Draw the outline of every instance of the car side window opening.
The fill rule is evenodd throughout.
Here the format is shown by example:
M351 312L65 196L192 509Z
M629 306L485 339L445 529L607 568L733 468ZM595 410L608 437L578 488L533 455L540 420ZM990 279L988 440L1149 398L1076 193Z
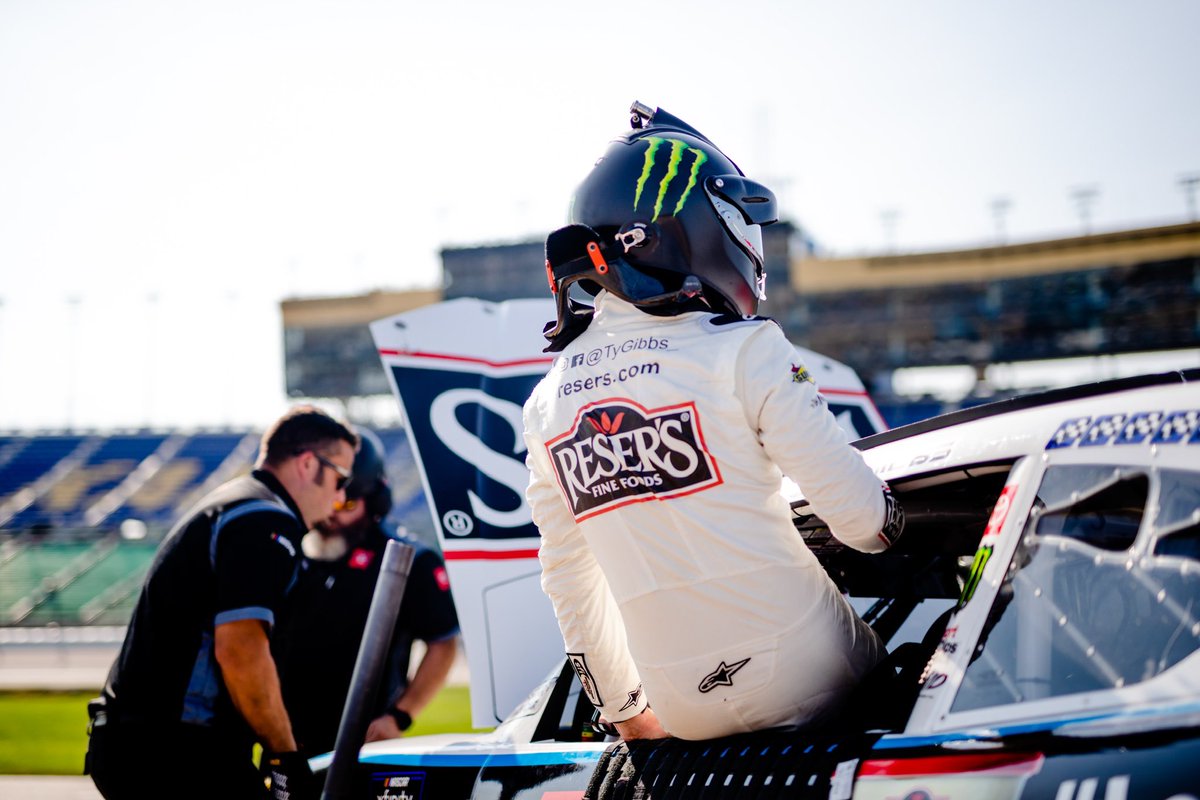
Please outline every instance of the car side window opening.
M1146 681L1170 669L1200 648L1200 473L1127 467L1066 465L1048 468L1015 553L954 702L952 712L1118 688Z
M898 543L884 553L860 553L836 541L825 524L804 504L795 505L797 531L855 610L867 622L886 645L888 653L864 681L840 722L843 727L879 730L901 730L910 715L927 662L935 650L966 583L981 538L1014 462L1005 460L924 473L888 481L906 513L906 527Z

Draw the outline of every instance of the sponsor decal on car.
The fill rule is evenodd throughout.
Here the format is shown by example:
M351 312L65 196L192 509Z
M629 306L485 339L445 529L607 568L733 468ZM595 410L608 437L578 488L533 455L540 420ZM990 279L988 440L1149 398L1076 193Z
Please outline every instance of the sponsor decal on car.
M1156 410L1138 412L1076 417L1063 421L1045 446L1046 450L1074 447L1173 444L1195 444L1200 442L1200 410L1181 410L1169 412Z
M547 442L546 446L563 494L578 521L636 502L682 496L719 485L722 481L716 462L707 451L695 405L691 402L648 410L630 399L612 398L582 407L570 429Z
M375 797L379 800L418 800L422 798L426 776L425 772L411 772L409 773L386 773L373 776L373 782L376 792Z
M1017 490L1017 484L1008 484L1002 491L991 513L970 570L968 579L964 585L958 605L961 608L972 599L992 554L1010 509Z
M853 797L877 800L952 800L958 798L1019 798L1027 782L1043 770L1046 759L1041 753L1013 752L967 753L901 759L865 759L859 767ZM1062 800L1061 790L1056 800ZM1117 800L1112 795L1105 800Z

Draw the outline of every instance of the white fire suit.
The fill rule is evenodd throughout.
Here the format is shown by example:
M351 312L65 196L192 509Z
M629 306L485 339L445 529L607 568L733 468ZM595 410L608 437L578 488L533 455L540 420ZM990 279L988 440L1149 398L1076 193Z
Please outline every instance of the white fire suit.
M691 312L672 317L651 316L611 294L600 293L593 322L561 355L525 405L524 417L531 481L527 494L541 537L542 587L551 598L570 658L592 702L613 722L632 718L650 703L664 728L679 738L701 739L816 720L845 694L885 651L872 630L856 615L795 530L789 506L780 494L781 471L794 480L836 537L859 551L885 550L883 486L839 428L793 348L773 321Z

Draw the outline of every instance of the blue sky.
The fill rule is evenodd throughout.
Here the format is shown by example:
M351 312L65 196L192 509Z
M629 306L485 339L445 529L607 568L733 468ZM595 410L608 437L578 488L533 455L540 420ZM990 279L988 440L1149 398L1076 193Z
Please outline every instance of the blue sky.
M1005 197L1004 232L1009 241L1079 233L1082 223L1072 192L1095 188L1089 211L1093 230L1180 222L1187 211L1179 177L1200 172L1200 111L1193 77L1200 73L1200 4L1186 0L1094 1L637 3L473 2L253 2L150 0L0 0L0 427L235 424L261 426L283 408L279 299L436 284L440 246L516 240L560 225L572 187L625 122L631 99L662 106L702 129L752 176L775 186L785 211L832 253L934 249L995 241L994 200Z

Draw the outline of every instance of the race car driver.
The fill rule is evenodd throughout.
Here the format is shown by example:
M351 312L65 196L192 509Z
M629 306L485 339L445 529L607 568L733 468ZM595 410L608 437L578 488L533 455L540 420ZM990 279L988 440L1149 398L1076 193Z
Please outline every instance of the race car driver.
M445 567L439 554L399 535L386 518L393 504L391 486L386 477L384 446L373 432L359 427L360 446L353 465L354 478L346 488L346 499L329 518L305 535L302 544L304 555L299 578L290 596L288 621L277 636L283 695L301 751L310 756L333 750L386 547L390 539L402 539L416 548L379 687L365 735L366 742L400 737L444 685L457 654L459 626ZM427 645L410 682L408 675L413 641L419 639Z
M780 493L782 474L794 479L820 518L843 543L865 552L883 551L899 537L904 517L887 489L847 442L794 349L774 322L754 315L765 294L761 227L777 219L772 192L749 179L709 140L675 116L634 103L631 132L613 142L574 194L569 225L549 235L546 246L548 276L559 312L544 332L558 359L524 406L530 480L527 497L541 535L542 586L553 604L570 659L591 701L625 739L675 737L701 739L776 727L813 724L827 717L884 652L880 641L845 601L794 528L790 507ZM586 306L578 290L595 297L594 307Z

